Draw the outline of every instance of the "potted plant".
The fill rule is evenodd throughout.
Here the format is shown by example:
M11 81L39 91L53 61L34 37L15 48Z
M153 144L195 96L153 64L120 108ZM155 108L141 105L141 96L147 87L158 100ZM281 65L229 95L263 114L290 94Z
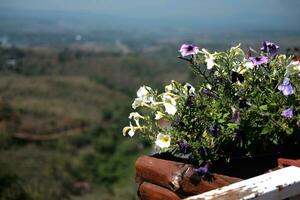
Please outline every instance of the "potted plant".
M147 86L140 87L132 105L135 112L130 113L129 117L130 121L129 126L124 127L123 134L131 136L137 134L151 141L155 146L156 152L155 156L160 158L185 162L194 165L194 172L201 176L205 176L213 172L244 178L256 175L276 166L276 161L279 156L292 158L299 156L300 130L300 91L300 63L298 59L282 54L277 53L279 46L273 43L265 41L258 52L252 49L245 53L239 45L231 48L226 51L210 53L209 51L190 44L183 44L179 50L181 54L180 58L188 62L198 77L198 83L194 86L188 83L181 83L174 81L165 86L165 91L159 92Z

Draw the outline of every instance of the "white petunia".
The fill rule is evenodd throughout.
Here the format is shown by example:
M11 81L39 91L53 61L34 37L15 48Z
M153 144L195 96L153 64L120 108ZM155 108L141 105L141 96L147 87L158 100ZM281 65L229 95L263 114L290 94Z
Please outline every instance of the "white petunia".
M191 84L187 83L185 85L186 90L187 89L189 97L190 96L195 96L195 89Z
M138 107L142 106L143 102L144 101L140 98L135 98L134 102L132 104L132 108L135 109Z
M166 113L171 114L169 115L173 115L177 112L176 103L175 99L168 94L165 93L163 96L163 104L165 108Z
M300 61L292 61L286 68L285 77L289 77L287 76L292 75L299 73L300 73Z
M203 54L204 53L206 65L207 65L207 69L209 69L209 70L213 68L213 66L214 66L216 65L215 60L216 59L214 55L214 54L209 53L206 49L202 49Z
M164 103L165 110L168 114L173 115L177 112L177 110L176 106L169 103Z
M125 137L126 133L131 137L135 134L135 127L133 126L132 125L130 121L130 126L127 126L123 128L123 134Z
M157 146L161 148L166 148L170 146L171 142L171 137L168 135L164 135L166 134L159 133L157 136L157 138L155 142L156 146Z
M155 115L155 120L158 120L164 117L166 117L164 116L166 115L161 112L157 111Z
M248 62L244 62L246 63L244 64L247 69L253 69L255 65L250 61L246 61Z
M144 119L143 115L142 117L138 112L132 112L131 114L130 112L129 119L134 119L135 122L138 127L140 127L139 120L140 119Z
M148 96L149 95L149 91L151 91L151 88L147 86L142 86L142 88L141 86L137 92L137 96L138 98L142 98L142 99Z

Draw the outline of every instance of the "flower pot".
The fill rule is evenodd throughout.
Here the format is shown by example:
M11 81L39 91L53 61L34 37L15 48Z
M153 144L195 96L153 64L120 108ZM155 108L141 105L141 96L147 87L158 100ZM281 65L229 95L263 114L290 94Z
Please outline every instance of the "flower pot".
M139 190L138 194L141 199L178 199L201 193L224 186L228 185L232 183L240 181L241 179L218 174L213 174L210 180L205 179L201 179L201 176L194 172L192 165L181 162L166 160L149 156L142 156L137 159L135 166L136 168L136 181L139 185Z
M276 169L291 165L300 167L300 160L295 160L284 158L278 158L278 155L266 155L250 159L250 158L233 159L231 162L221 166L221 161L215 165L213 170L217 171L217 173L213 173L209 180L204 178L194 172L193 165L186 163L186 160L178 161L173 161L179 158L169 157L172 160L161 159L167 155L143 156L139 157L135 163L136 171L136 181L139 185L138 194L139 198L143 200L161 200L166 199L175 200L206 192L215 189L244 180L239 177L250 178ZM233 173L236 177L232 177Z

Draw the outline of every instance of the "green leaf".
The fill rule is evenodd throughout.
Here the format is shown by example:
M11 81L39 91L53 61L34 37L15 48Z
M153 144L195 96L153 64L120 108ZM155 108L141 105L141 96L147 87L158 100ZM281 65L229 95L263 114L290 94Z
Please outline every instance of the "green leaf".
M259 107L260 110L264 110L264 111L268 110L268 105L263 105Z
M234 129L238 128L238 124L234 123L228 123L227 125L229 129Z
M260 134L263 135L268 134L270 131L268 127L264 127Z

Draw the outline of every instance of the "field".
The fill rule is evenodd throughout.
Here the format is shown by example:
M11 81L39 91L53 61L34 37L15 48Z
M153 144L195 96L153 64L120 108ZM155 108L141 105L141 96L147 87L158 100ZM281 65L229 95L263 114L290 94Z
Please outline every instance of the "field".
M99 53L67 49L35 48L2 48L0 55L1 76L0 81L0 115L1 145L0 162L3 169L0 173L1 187L0 192L4 198L9 196L13 199L61 199L69 198L100 199L115 199L117 194L127 199L134 198L136 189L133 181L134 173L134 161L138 155L149 151L149 144L135 138L131 139L123 137L121 131L126 122L131 106L131 102L139 86L145 84L162 89L162 85L173 79L185 80L188 76L185 64L178 62L176 57L167 61L155 56L146 56L133 54L123 55L116 53Z

